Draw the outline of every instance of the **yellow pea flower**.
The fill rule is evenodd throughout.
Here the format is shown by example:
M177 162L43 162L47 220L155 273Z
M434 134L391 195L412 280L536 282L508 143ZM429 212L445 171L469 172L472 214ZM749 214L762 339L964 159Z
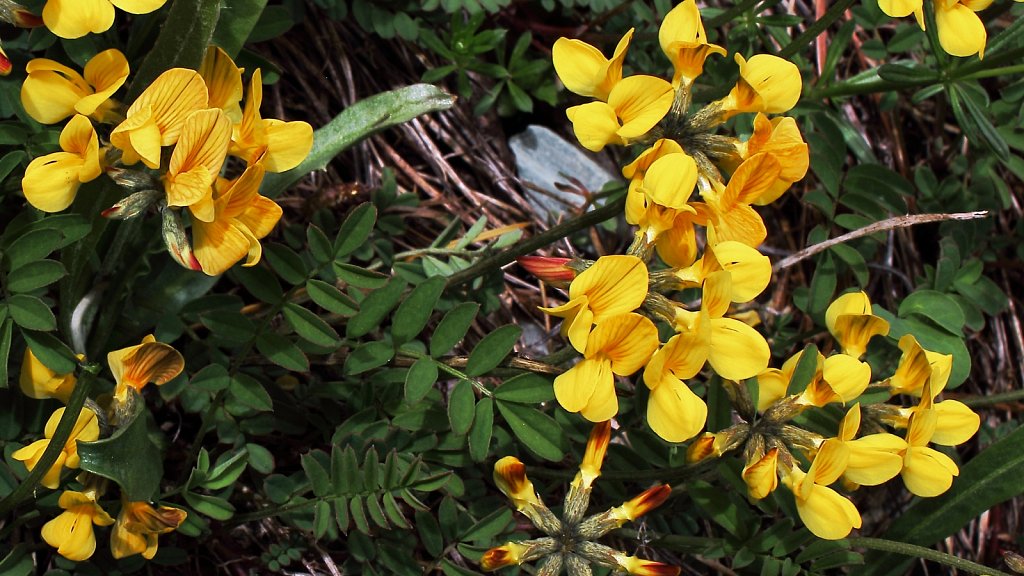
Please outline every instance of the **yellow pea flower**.
M110 136L111 144L123 151L122 161L129 166L141 160L148 168L159 169L161 147L177 143L185 120L191 113L208 107L208 91L202 78L196 71L180 68L174 68L164 72L147 87L127 111L125 120L115 127Z
M72 39L79 38L91 33L102 33L112 26L116 7L133 14L147 14L163 6L166 0L48 0L43 8L42 19L48 29L61 38Z
M287 171L296 166L305 159L312 147L313 137L312 127L304 121L285 122L274 119L262 119L259 112L262 100L262 86L261 71L257 68L251 79L241 121L235 128L229 153L243 159L249 164L260 163L268 172L277 173Z
M747 324L735 319L723 317L730 306L731 278L729 272L722 270L710 274L704 282L700 311L692 312L677 307L674 327L679 333L695 332L699 340L706 343L707 361L716 373L729 380L742 380L756 375L766 370L770 355L770 350L763 336Z
M622 79L611 89L607 103L598 101L568 108L565 113L573 125L574 133L584 148L596 152L611 144L624 145L646 134L668 113L674 98L674 91L669 83L659 78L645 75L636 75Z
M773 447L762 457L746 464L742 472L742 477L747 485L750 498L760 500L772 493L778 487L778 448Z
M242 75L243 69L238 68L228 54L219 47L211 45L207 50L204 60L198 71L207 86L209 107L222 109L234 123L240 122L242 117L241 102L244 90Z
M110 98L125 82L129 74L129 65L123 53L116 49L108 49L97 54L88 61L83 71L84 77L73 69L55 61L43 58L31 60L26 66L27 77L21 86L21 101L28 115L42 124L52 124L62 121L76 113L91 117L101 122L109 120L116 115L114 111L118 103Z
M702 73L706 58L712 54L726 55L726 50L718 45L708 43L707 38L695 0L685 0L668 12L659 29L659 42L663 51L673 64L674 72L672 86L689 85Z
M630 180L626 198L625 215L627 222L634 225L638 224L646 209L646 198L641 186L647 171L656 160L669 154L684 153L682 147L673 140L663 138L658 140L649 148L645 150L632 162L622 168L622 173L624 177Z
M718 103L727 118L738 113L749 112L762 112L770 114L784 113L794 107L798 101L802 90L802 79L798 68L794 63L774 55L758 54L747 60L739 54L735 54L735 60L739 67L740 78L735 86L727 96Z
M935 403L934 399L942 392L946 382L945 378L937 378L933 376L931 380L926 381L921 392L921 398L917 406L900 410L897 418L891 418L890 422L898 427L909 426L909 421L915 413L926 411L934 413L934 429L930 436L930 443L946 446L955 446L965 442L975 435L980 426L980 416L972 411L967 405L955 400L945 400Z
M178 528L188 516L183 509L165 506L155 507L146 502L138 501L132 502L123 500L122 508L113 527L110 538L111 551L114 558L119 559L139 554L148 559L153 559L158 548L158 535L170 532Z
M96 414L88 408L83 408L64 447L54 463L45 474L40 482L45 488L56 489L59 484L61 471L64 467L71 468L78 468L80 459L77 450L77 441L96 441L99 436L99 427ZM12 454L12 458L24 462L26 467L29 471L33 470L40 460L54 434L65 409L63 407L56 410L47 421L44 430L45 438L36 441L31 444L16 451Z
M64 491L59 498L58 504L65 511L45 524L41 531L42 538L62 556L69 560L80 562L90 558L95 551L96 541L93 526L108 526L114 523L114 519L107 514L97 502L97 495L91 491L84 492Z
M252 266L259 262L262 254L262 248L259 240L269 234L280 218L283 210L276 203L257 193L265 171L261 165L251 165L243 174L233 181L218 178L214 185L213 198L213 217L209 222L204 221L194 212L192 233L194 254L204 272L210 276L221 274L244 257L243 266Z
M640 227L637 234L643 237L647 243L663 244L658 242L662 234L674 228L677 217L683 213L696 214L696 210L688 202L698 181L698 172L696 163L692 157L684 153L671 153L662 156L653 161L645 172L638 190L643 199L643 210L639 213L636 224ZM667 261L678 260L671 257L671 250Z
M114 398L119 402L125 402L129 388L139 392L150 382L159 386L176 377L184 369L184 360L180 353L168 344L157 342L151 333L144 337L140 344L113 351L107 354L107 361L115 380Z
M636 557L623 554L616 554L614 558L619 569L632 576L678 576L681 572L681 568L655 561L642 559Z
M770 282L772 270L769 258L760 253L757 249L737 241L719 241L712 225L707 228L708 243L704 255L691 266L675 270L673 274L680 280L682 287L697 287L712 273L722 270L729 272L731 280L731 291L728 299L735 303L743 303L751 301L760 294Z
M944 454L927 446L935 434L938 415L935 410L926 408L913 413L910 417L906 435L907 447L903 454L903 467L901 475L907 488L911 493L923 497L932 497L944 493L952 484L952 478L960 473L955 462Z
M795 466L784 473L782 481L794 494L798 513L808 530L820 538L831 540L845 538L853 528L859 528L862 522L859 512L851 501L829 487L842 473L846 465L846 459L840 451L823 446L814 459L809 470L805 473Z
M712 181L713 187L701 193L710 211L717 241L734 240L753 247L759 246L767 236L767 231L762 218L750 205L768 191L776 182L781 169L778 161L772 155L761 153L751 157L738 166L724 187L719 181Z
M69 400L77 380L73 373L65 374L57 374L39 361L30 348L26 347L19 379L19 385L22 391L26 396L36 399L56 398L65 403Z
M552 60L557 75L568 90L582 96L595 98L606 102L612 89L622 78L622 68L625 55L634 32L632 28L619 41L611 59L607 59L597 48L577 39L559 38L552 47Z
M737 145L737 150L741 158L746 159L761 153L770 154L779 164L780 170L775 182L751 203L757 205L766 205L775 201L794 183L804 178L809 167L809 149L800 132L795 120L789 117L777 117L770 120L760 111L755 117L753 134L746 142Z
M884 433L873 434L855 439L856 434L860 427L861 417L860 403L852 406L842 420L836 437L825 441L825 444L836 444L832 449L846 451L847 462L843 475L848 485L879 485L893 478L900 473L904 462L901 453L907 446L904 440L892 434Z
M846 293L835 300L826 310L826 326L839 343L844 353L859 359L865 354L869 340L876 335L887 335L889 331L889 325L887 321L873 314L871 310L871 304L867 294L861 291Z
M686 460L689 463L699 462L708 458L721 456L723 452L723 440L721 436L710 432L706 432L693 441L687 449Z
M921 396L926 385L930 386L933 394L937 394L945 388L952 368L952 355L938 353L926 350L921 346L912 334L905 334L899 341L898 345L902 353L899 363L895 372L889 380L890 392L894 394L905 394L917 396Z
M578 275L572 282L569 289L569 301L562 305L550 308L539 308L544 312L564 319L561 330L576 350L582 352L586 349L592 326L609 318L631 312L641 306L648 292L648 273L646 265L638 257L626 255L602 256L589 268Z
M46 212L59 212L71 205L81 184L94 180L102 173L99 152L98 137L89 119L81 115L76 115L62 130L58 141L62 150L36 158L29 163L22 181L22 190L27 200L35 207Z
M578 412L592 422L602 422L615 416L619 410L614 385L614 374L625 376L636 372L645 364L658 347L657 329L650 320L637 314L630 313L616 316L600 321L588 338L583 360L555 379L554 388L556 398L564 409L570 412Z
M167 197L167 205L177 207L189 206L193 215L204 222L213 220L215 211L211 188L224 163L231 137L231 121L221 109L214 108L190 113L185 119L177 142L170 158L168 169L163 179Z
M709 343L699 337L697 331L675 335L655 353L645 368L643 378L651 392L647 410L648 424L655 433L668 442L682 442L695 436L706 425L707 407L703 400L693 392L685 382L699 373L708 355Z
M868 364L846 354L834 354L824 359L819 352L819 371L798 399L801 404L822 407L831 402L838 402L847 403L859 398L870 383L871 377L871 370Z
M935 12L935 17L939 42L944 51L954 56L967 57L976 54L982 59L987 39L987 33L983 23L976 13L990 6L993 0L932 0ZM923 10L925 0L879 0L879 5L883 12L892 17L902 17L913 14L922 30L926 28Z
M526 475L524 464L513 456L506 456L497 461L494 466L493 479L498 488L512 503L516 510L524 514L537 526L544 525L552 520L552 515Z

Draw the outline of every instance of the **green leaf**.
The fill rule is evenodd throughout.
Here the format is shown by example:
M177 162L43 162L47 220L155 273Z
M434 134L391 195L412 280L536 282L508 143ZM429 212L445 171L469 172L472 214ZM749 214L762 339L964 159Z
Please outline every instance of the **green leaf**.
M494 390L494 399L529 404L537 404L549 401L554 399L553 382L549 379L536 373L525 373L514 377L504 382Z
M22 294L16 294L8 299L9 314L20 327L31 330L44 331L51 331L56 329L56 318L48 306L38 297Z
M229 272L250 294L262 301L271 304L277 304L283 299L284 291L276 275L272 273L268 267L263 265L252 267L233 267Z
M469 432L468 439L470 458L475 462L483 462L487 458L493 433L493 427L494 411L492 398L485 397L476 404L472 427Z
M124 424L108 438L92 442L77 441L77 446L81 469L114 481L120 486L125 497L131 501L151 501L158 489L163 475L163 460L160 448L154 444L147 431L146 417L149 413L145 408L145 404L141 398L136 398L131 411Z
M307 273L306 268L300 256L288 247L281 244L273 243L266 243L263 248L263 255L274 270L284 281L294 285L304 283L307 278Z
M230 519L234 515L235 509L233 505L225 499L214 496L189 492L185 492L184 497L186 501L195 511L212 519L220 521L225 521Z
M32 230L15 239L4 252L10 263L10 269L13 271L31 262L37 261L45 257L61 246L63 237L60 231L46 228Z
M293 302L287 302L281 311L285 319L299 336L312 343L325 347L336 348L341 344L341 338L333 328L323 320L307 309Z
M504 507L489 514L472 525L460 539L465 542L479 542L477 541L489 542L496 538L500 534L505 533L515 518L510 508Z
M339 279L352 286L359 288L376 289L386 284L390 277L379 272L368 270L359 266L341 262L333 262L332 269Z
M320 228L313 224L310 224L307 229L307 242L310 253L318 263L324 264L333 260L333 247L331 242Z
M8 366L10 350L13 333L13 320L7 316L0 324L0 389L6 389L8 386Z
M488 372L500 364L511 351L518 340L522 332L520 327L510 324L498 328L484 337L474 348L467 361L466 374L470 376L479 376Z
M333 493L331 480L326 470L312 452L301 455L301 465L307 477L310 481L314 494L318 497L323 497Z
M314 508L314 514L313 531L314 539L318 540L324 538L327 534L333 519L331 512L331 505L326 501L321 500L315 503Z
M190 386L213 394L225 389L231 384L231 379L226 368L218 364L211 364L203 368L198 372L194 374L190 382Z
M878 76L884 80L901 83L912 84L921 84L929 81L939 79L935 70L919 65L911 65L905 64L891 63L881 66L878 70Z
M810 383L817 371L818 359L818 349L815 344L809 342L803 350L795 368L787 389L786 395L801 394Z
M918 545L929 546L955 533L983 512L1024 493L1024 484L1020 480L1024 473L1024 452L1020 448L1024 440L1024 426L1019 428L992 444L962 467L951 488L944 494L934 498L918 499L891 524L884 538ZM873 576L902 574L904 564L900 555L872 552L866 559L866 567L857 572Z
M48 333L22 329L21 333L27 344L34 354L44 365L58 374L67 374L73 372L78 364L78 360L70 348L57 338Z
M28 292L52 284L67 274L63 265L59 262L53 260L45 259L29 263L11 272L8 277L7 288L12 292Z
M406 518L399 505L395 497L393 492L385 492L382 499L384 507L384 511L389 521L396 526L402 529L411 529L411 525Z
M448 415L452 430L455 434L464 435L468 432L473 423L475 406L475 398L472 383L467 380L460 380L451 392L448 402Z
M373 230L377 215L377 210L375 205L369 202L364 202L350 212L339 229L333 245L335 259L345 258L354 252L366 242Z
M350 316L354 314L358 311L358 304L334 286L321 280L312 279L307 281L306 286L307 293L312 301L326 310L330 312L344 316Z
M406 376L404 391L405 401L410 404L415 404L424 398L432 388L438 377L438 368L436 362L429 358L419 358L409 369Z
M963 326L966 321L965 315L955 299L943 293L931 290L917 290L906 297L899 305L898 316L905 318L911 315L916 315L924 320L933 322L954 335L961 335L963 331Z
M408 341L420 333L430 318L445 287L445 278L438 276L434 276L415 286L409 294L400 305L393 316L392 327L392 336L396 346Z
M444 540L437 519L428 511L416 511L414 518L417 532L426 550L431 557L436 558L442 554L444 546Z
M249 464L252 469L262 474L270 474L275 469L275 462L273 454L266 448L258 444L253 443L249 443L245 445L249 455Z
M213 467L208 473L207 478L201 483L202 487L211 490L220 490L232 485L245 470L248 462L249 454L245 447L224 453L219 457Z
M1010 150L1005 140L995 128L983 108L968 93L967 85L960 83L954 83L949 86L948 92L954 115L969 141L975 144L979 143L998 157L1002 162L1007 162L1010 157ZM981 91L980 87L976 83L971 87Z
M235 310L217 309L202 313L199 317L200 322L205 326L216 336L232 342L247 342L256 331L255 324L246 316Z
M273 410L273 403L269 394L261 383L255 378L246 374L240 373L232 378L228 387L228 393L237 401L258 411L269 411Z
M830 252L825 252L819 260L810 284L807 308L807 312L816 317L823 317L835 291L837 283L835 265Z
M472 302L463 302L447 312L432 334L430 341L430 356L438 357L450 351L457 343L463 339L479 310L479 304Z
M207 47L210 43L217 24L222 3L221 0L175 0L171 5L166 17L163 21L160 33L155 43L150 47L143 62L133 74L133 80L128 91L126 102L131 102L163 72L175 67L181 67L195 70L199 68Z
M267 0L234 0L223 4L220 12L220 16L213 34L213 44L220 46L230 57L235 58L248 39L266 6Z
M306 372L309 368L308 360L301 350L292 342L280 335L273 333L263 333L256 341L257 348L262 355L272 362L286 369L299 372Z
M349 321L346 328L346 333L349 338L358 338L379 327L387 316L399 302L406 285L405 280L395 277L389 280L384 286L368 294L361 304L360 311L353 316Z
M530 451L542 458L555 462L562 460L565 453L565 439L563 431L555 420L531 406L498 400L496 404L501 415L505 419L516 438Z
M345 373L350 375L362 373L385 364L393 358L395 352L393 347L390 343L382 341L369 341L361 344L352 350L346 359L344 367Z
M280 174L267 174L260 190L266 196L273 198L307 174L324 168L331 159L360 140L389 127L400 124L426 113L449 109L454 103L454 97L433 85L418 84L371 96L349 106L330 122L315 131L312 150L305 160L296 168Z

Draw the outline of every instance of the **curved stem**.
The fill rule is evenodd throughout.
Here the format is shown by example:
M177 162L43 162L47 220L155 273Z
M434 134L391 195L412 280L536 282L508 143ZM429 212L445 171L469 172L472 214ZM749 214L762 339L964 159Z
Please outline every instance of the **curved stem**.
M959 569L972 574L995 576L1011 576L1006 573L995 569L932 549L906 543L877 538L863 537L851 537L846 539L851 546L895 553L928 560Z
M0 501L0 517L4 517L16 507L23 500L31 495L42 478L56 461L59 454L64 450L95 381L95 373L100 367L96 365L83 371L71 395L54 433L40 459L21 483L6 497Z
M614 217L623 211L625 204L625 195L621 195L603 206L555 226L541 233L521 241L500 252L484 258L475 264L454 274L448 278L446 287L450 288L467 283L491 271L512 262L517 257L538 250L571 234Z

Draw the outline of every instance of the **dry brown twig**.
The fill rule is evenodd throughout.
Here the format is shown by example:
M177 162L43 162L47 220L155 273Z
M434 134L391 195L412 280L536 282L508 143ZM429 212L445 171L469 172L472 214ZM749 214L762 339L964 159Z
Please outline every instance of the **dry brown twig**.
M949 220L971 220L985 217L989 215L989 211L975 211L971 212L942 214L925 214L898 216L874 223L870 225L808 247L781 260L773 266L773 273L794 265L831 247L861 237L879 232L921 224Z

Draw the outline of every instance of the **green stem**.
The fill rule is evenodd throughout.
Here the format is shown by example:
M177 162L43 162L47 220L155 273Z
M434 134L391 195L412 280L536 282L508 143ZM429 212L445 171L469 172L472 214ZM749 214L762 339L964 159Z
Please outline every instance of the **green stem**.
M708 19L705 23L706 28L717 28L731 21L748 10L752 9L760 0L746 0L733 7L715 17Z
M79 415L92 388L95 381L95 374L100 366L96 365L84 369L69 399L68 403L52 437L39 460L22 482L6 497L0 501L0 518L4 517L26 498L32 495L42 477L47 473L65 447L77 422Z
M846 539L851 546L896 553L932 561L977 575L1002 576L1011 576L1004 572L997 570L932 549L911 544L877 538L863 537L851 537Z
M420 359L426 358L431 360L441 370L458 379L469 381L475 389L485 396L489 397L493 397L493 392L481 383L467 374L443 362L434 359L428 355L411 350L401 349L397 354L411 358Z
M226 522L229 525L237 525L266 518L272 517L309 507L323 500L328 500L331 498L315 498L313 499L288 503L280 505L268 507L244 514L236 515Z
M995 405L1000 403L1024 400L1024 389L1014 391L991 395L960 398L961 402L969 407L986 407Z
M556 226L537 235L521 241L500 252L482 259L475 264L448 277L446 288L451 288L471 281L487 273L511 262L517 257L535 251L551 244L575 232L589 227L614 217L621 213L625 205L625 194L602 206Z
M1020 73L1024 71L1024 65L1019 64L983 70L979 72L964 76L961 76L961 79L968 80L972 80Z
M779 57L787 59L795 55L842 16L845 11L854 3L854 0L837 0L822 16L822 17L809 26L781 50L778 54Z

